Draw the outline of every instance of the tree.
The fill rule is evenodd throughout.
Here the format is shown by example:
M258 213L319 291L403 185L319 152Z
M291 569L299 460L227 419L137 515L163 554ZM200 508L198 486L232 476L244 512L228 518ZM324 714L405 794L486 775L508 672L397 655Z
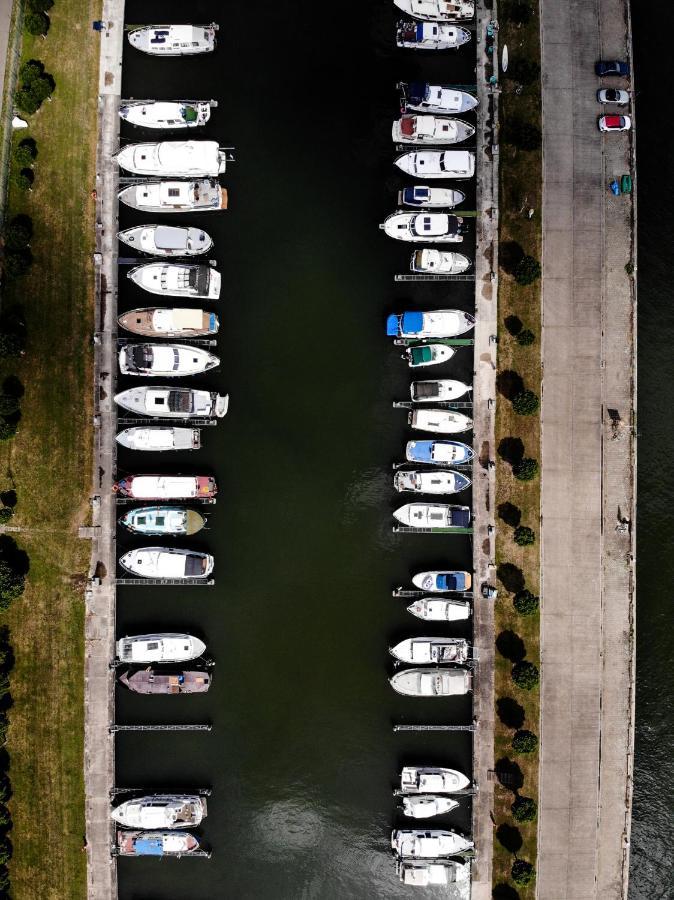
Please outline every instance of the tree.
M519 262L515 270L515 279L522 287L530 284L541 277L541 267L539 261L529 255L525 255Z
M53 92L55 85L53 77L45 71L44 64L37 60L28 60L21 67L19 71L19 88L15 97L16 104L21 111L30 115L37 111L44 100L48 98Z
M34 161L34 157L29 144L19 144L14 148L13 155L13 161L19 168L30 167Z
M18 572L4 559L0 559L0 608L8 608L11 603L23 594L25 587L25 574Z
M518 149L524 151L533 151L541 148L542 138L540 129L536 126L517 116L513 116L505 121L501 132L504 141Z
M529 527L520 525L514 529L514 542L520 546L529 546L535 544L535 532Z
M46 35L49 29L50 23L49 17L42 12L31 10L27 10L24 21L24 27L29 34L35 36Z
M527 754L535 752L539 743L537 735L528 730L520 730L513 736L512 743L512 748L516 753Z
M531 84L540 77L540 64L523 58L517 58L510 62L507 71L506 76L509 80L523 84Z
M4 392L0 392L0 416L6 416L11 415L19 409L19 398L9 393Z
M532 663L525 660L517 663L512 667L511 676L517 686L525 690L531 690L539 685L540 677L538 668Z
M5 672L0 673L0 697L4 697L6 695L10 692L10 684L9 675Z
M10 889L10 883L9 872L6 866L2 866L0 869L0 893L6 894Z
M0 828L8 830L12 829L12 821L11 814L9 810L5 804L0 804Z
M13 185L22 191L29 191L32 187L34 180L34 174L31 169L24 168L18 171L14 171L11 178Z
M5 803L12 797L12 791L11 782L8 775L5 773L0 773L0 801Z
M0 837L0 865L6 865L11 858L13 853L13 849L11 841L5 834Z
M537 817L537 804L535 800L531 798L518 796L511 806L512 815L519 823L532 821Z
M45 12L52 8L54 4L54 0L28 0L28 8L34 11Z
M7 227L5 232L4 241L6 250L24 250L29 244L32 237L32 229L27 226L24 222L13 220Z
M13 251L6 253L3 262L3 269L6 277L10 279L19 278L27 273L33 261L32 254L28 248L20 251Z
M0 418L0 441L7 440L14 437L17 431L17 425L14 423L10 423Z
M516 339L520 346L528 346L532 345L535 341L535 336L533 332L528 329L524 329L517 334Z
M540 601L538 596L533 595L528 589L524 589L516 594L513 600L513 604L517 612L521 615L526 616L534 614L539 608Z
M520 415L533 415L538 411L540 402L538 397L532 390L526 389L516 395L512 401L513 408L516 413Z
M521 461L513 466L513 473L516 479L523 481L531 481L539 474L539 466L537 460L532 458L523 458Z
M513 863L511 871L512 880L519 886L525 886L530 884L535 880L536 872L532 864L527 861L520 859L516 859Z
M7 507L2 507L0 510L0 524L7 524L13 516L14 512L13 508Z

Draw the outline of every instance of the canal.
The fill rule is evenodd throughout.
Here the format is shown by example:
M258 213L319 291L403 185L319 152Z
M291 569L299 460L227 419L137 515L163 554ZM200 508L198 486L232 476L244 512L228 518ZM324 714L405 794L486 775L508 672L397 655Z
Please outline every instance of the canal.
M217 53L197 59L158 60L124 48L123 97L218 100L210 125L196 133L237 149L224 181L231 197L228 213L170 217L171 223L202 225L215 239L213 257L223 275L218 351L223 365L197 384L231 394L230 414L214 428L203 429L203 450L186 456L119 453L119 471L216 473L221 489L206 530L191 543L216 554L215 587L120 588L118 607L118 635L168 630L202 635L215 662L213 688L204 696L147 698L118 691L117 719L122 723L213 722L212 734L122 734L117 737L117 785L150 790L213 788L202 836L213 849L211 860L122 860L119 865L120 897L126 900L203 900L210 896L278 900L409 896L396 879L388 838L397 818L391 792L402 764L450 765L471 773L470 734L393 734L395 722L470 723L471 698L417 701L397 697L386 680L393 670L387 647L403 637L432 632L409 615L391 589L410 584L411 572L443 566L472 569L469 537L393 535L391 511L403 501L392 489L392 463L401 459L408 432L405 411L391 409L392 401L409 399L410 372L384 334L385 314L406 308L473 307L473 284L395 285L393 275L408 270L410 247L383 237L377 226L395 207L396 191L405 183L392 165L391 122L398 112L397 81L414 79L469 84L474 83L474 43L455 54L421 55L395 48L393 4L374 0L352 7L296 2L227 5L152 1L127 5L127 22L220 22ZM472 349L463 347L449 364L429 375L472 380ZM122 277L119 310L152 304L152 299ZM470 801L464 798L458 810L435 825L470 830ZM152 221L122 206L119 227ZM152 134L124 127L122 140L153 140ZM470 638L469 622L447 632ZM119 534L119 554L133 542ZM473 225L465 248L472 257ZM467 208L475 208L470 185Z

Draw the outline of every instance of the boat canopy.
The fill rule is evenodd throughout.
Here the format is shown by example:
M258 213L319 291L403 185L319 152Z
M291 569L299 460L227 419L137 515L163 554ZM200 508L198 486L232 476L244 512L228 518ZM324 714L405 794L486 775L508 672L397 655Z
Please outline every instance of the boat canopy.
M433 450L434 446L434 442L430 441L416 441L414 448L414 458L421 462L432 462L434 458Z
M436 213L432 214L418 214L414 216L413 223L413 229L416 234L422 236L441 236L447 234L456 234L459 230L459 223L457 217L441 213Z
M429 199L430 195L430 189L426 187L408 187L403 189L403 202L408 205L416 205Z
M134 848L136 855L143 856L163 856L163 842L161 838L138 838L134 844Z
M424 363L430 363L432 360L432 349L427 346L419 346L411 348L411 360L414 365L420 365Z
M438 382L434 381L427 381L423 382L416 382L413 384L414 400L431 399L437 399L440 395L440 386Z
M185 229L175 227L158 225L155 230L155 244L159 249L174 250L182 250L186 248L187 242L187 233Z
M442 573L438 575L436 580L438 589L443 590L461 590L464 586L464 581L462 575L460 578L457 574L451 573Z

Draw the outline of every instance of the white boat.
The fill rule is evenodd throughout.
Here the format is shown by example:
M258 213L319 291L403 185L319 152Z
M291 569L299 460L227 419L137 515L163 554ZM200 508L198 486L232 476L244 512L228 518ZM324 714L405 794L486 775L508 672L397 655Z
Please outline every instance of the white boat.
M417 637L404 640L389 649L390 654L402 662L412 664L464 664L469 658L468 642L464 639L440 637Z
M435 22L449 22L472 19L475 13L475 5L474 0L394 0L394 4L405 13L416 19Z
M465 179L472 178L475 173L475 155L472 151L460 150L424 150L405 153L395 160L395 165L404 172L413 177L437 179Z
M201 448L201 434L200 429L181 427L143 426L124 429L116 437L117 442L126 448L140 451L159 452L175 450L193 450Z
M471 111L478 106L478 98L465 91L459 90L451 85L433 84L425 82L401 82L397 85L401 92L401 109L403 113L408 112L434 113L442 115L455 115Z
M219 321L216 314L201 309L187 308L176 308L151 307L147 308L136 308L118 317L118 322L121 327L133 333L146 337L179 338L204 337L216 334L219 329Z
M183 662L195 659L203 655L207 646L199 639L191 635L180 633L154 633L124 637L117 641L117 656L119 660L133 664L150 663L172 663Z
M116 394L114 400L121 407L142 416L153 416L163 418L223 418L228 410L229 397L220 395L216 392L176 387L153 386L132 388Z
M470 602L442 598L424 597L414 601L407 609L411 614L425 621L462 621L470 618L471 608Z
M418 339L431 338L447 338L456 337L471 330L475 324L475 319L471 314L455 309L445 309L425 312L411 311L400 314L392 314L387 317L387 336Z
M461 772L450 768L442 767L414 766L404 766L401 772L400 789L404 794L447 793L455 793L467 789L470 785L470 779Z
M119 239L123 243L145 254L162 257L176 257L195 256L208 252L213 246L212 238L203 229L191 227L158 225L146 225L130 228L117 234Z
M137 126L154 129L178 129L202 126L206 124L210 118L212 102L208 101L164 101L142 100L127 100L122 103L119 110L120 117L131 124Z
M414 429L429 432L445 434L456 434L470 430L473 426L473 420L462 413L453 410L435 409L416 409L409 412L408 417L408 423Z
M216 141L198 140L138 143L128 144L118 151L113 157L121 168L136 175L192 177L199 176L215 176L226 171L227 152L219 147Z
M215 48L218 25L212 22L210 25L171 24L167 25L146 25L131 29L128 34L129 43L135 48L148 54L162 56L175 56L192 55L212 52Z
M462 274L471 267L471 260L466 256L459 253L434 249L419 249L412 254L410 265L410 269L413 273L450 274Z
M412 115L403 116L394 122L392 128L392 140L396 142L418 145L449 145L463 142L475 134L475 128L468 123L458 119L428 115Z
M452 379L413 381L410 387L410 394L412 401L419 403L442 401L454 401L459 399L471 390L471 385Z
M402 859L398 861L396 869L400 882L406 886L424 887L433 886L445 886L451 884L465 884L469 882L471 869L470 863L461 863L454 861L436 862L413 861L406 859Z
M471 519L470 508L466 506L448 504L426 503L419 502L406 504L393 512L394 518L405 526L416 528L423 528L464 529L469 527Z
M164 856L172 856L179 857L199 850L199 842L194 835L186 831L151 831L139 830L135 831L119 830L117 834L117 850L120 856L147 857L160 858Z
M119 351L119 367L121 372L126 375L161 377L177 377L201 374L219 365L220 359L204 349L187 345L171 344L127 344Z
M440 187L432 187L421 185L411 186L398 191L398 201L400 205L422 208L453 208L465 201L465 194L458 190Z
M151 293L171 297L207 299L214 300L220 298L221 276L219 272L208 265L168 263L148 263L132 268L126 276L141 288Z
M431 592L462 591L470 591L472 584L472 577L471 573L461 570L432 570L418 573L412 579L413 583L419 590Z
M415 796L405 797L402 800L402 804L403 814L409 818L420 819L424 819L446 814L459 807L459 802L448 797L428 794Z
M456 50L471 40L471 34L467 29L447 23L429 22L403 20L398 22L396 32L396 43L399 48L440 51L447 50Z
M168 828L175 829L198 826L207 814L206 801L198 795L180 794L155 794L124 801L112 810L112 819L122 826L147 830Z
M466 489L471 485L471 480L463 474L449 470L445 471L441 470L406 470L400 469L394 473L394 487L399 492L411 492L429 494L454 494Z
M212 573L214 565L214 557L208 554L191 550L160 547L144 547L129 551L120 557L119 562L122 567L133 575L140 577L151 578L185 579L190 578L206 578Z
M137 183L119 191L119 200L129 207L146 212L171 213L216 211L226 209L228 204L228 195L216 179L199 179L187 181L167 180Z
M474 452L471 447L459 441L433 440L418 440L410 441L406 444L405 458L409 462L441 466L448 466L469 463L474 457Z
M457 668L453 669L418 668L405 670L395 673L390 680L391 685L396 692L402 695L429 698L459 696L467 694L471 689L471 672L467 669Z
M149 536L178 535L179 536L196 534L205 527L206 521L205 517L195 510L184 507L158 506L133 508L118 519L120 525L133 533Z
M406 347L403 353L403 358L407 360L409 367L421 367L440 364L448 361L456 354L456 350L448 345L442 344L422 344L409 347Z
M211 500L217 493L217 485L215 480L212 476L204 475L152 475L128 475L113 484L113 491L121 496L137 500Z
M438 212L413 212L399 211L388 216L384 222L379 227L389 237L407 242L456 243L462 242L464 233L463 218Z

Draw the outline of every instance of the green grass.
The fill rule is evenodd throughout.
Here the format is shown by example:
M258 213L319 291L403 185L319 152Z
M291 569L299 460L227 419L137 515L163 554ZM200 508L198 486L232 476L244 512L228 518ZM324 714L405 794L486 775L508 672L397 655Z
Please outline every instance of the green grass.
M28 328L27 354L20 360L2 361L0 376L16 374L26 386L17 438L0 445L0 489L15 488L19 501L12 524L26 529L16 540L30 555L31 566L25 596L6 616L17 661L12 677L13 704L8 745L11 762L14 855L10 867L13 896L60 900L86 896L86 875L83 768L84 614L83 589L89 561L90 545L77 537L77 526L88 520L92 465L92 373L94 206L90 194L95 184L96 116L99 36L91 30L91 21L100 17L100 0L58 0L50 12L51 28L47 39L24 37L23 59L40 58L56 81L56 92L30 120L30 127L13 138L34 137L38 145L33 192L26 194L10 187L8 217L23 212L34 219L33 265L28 275L5 287L2 306L22 305Z

